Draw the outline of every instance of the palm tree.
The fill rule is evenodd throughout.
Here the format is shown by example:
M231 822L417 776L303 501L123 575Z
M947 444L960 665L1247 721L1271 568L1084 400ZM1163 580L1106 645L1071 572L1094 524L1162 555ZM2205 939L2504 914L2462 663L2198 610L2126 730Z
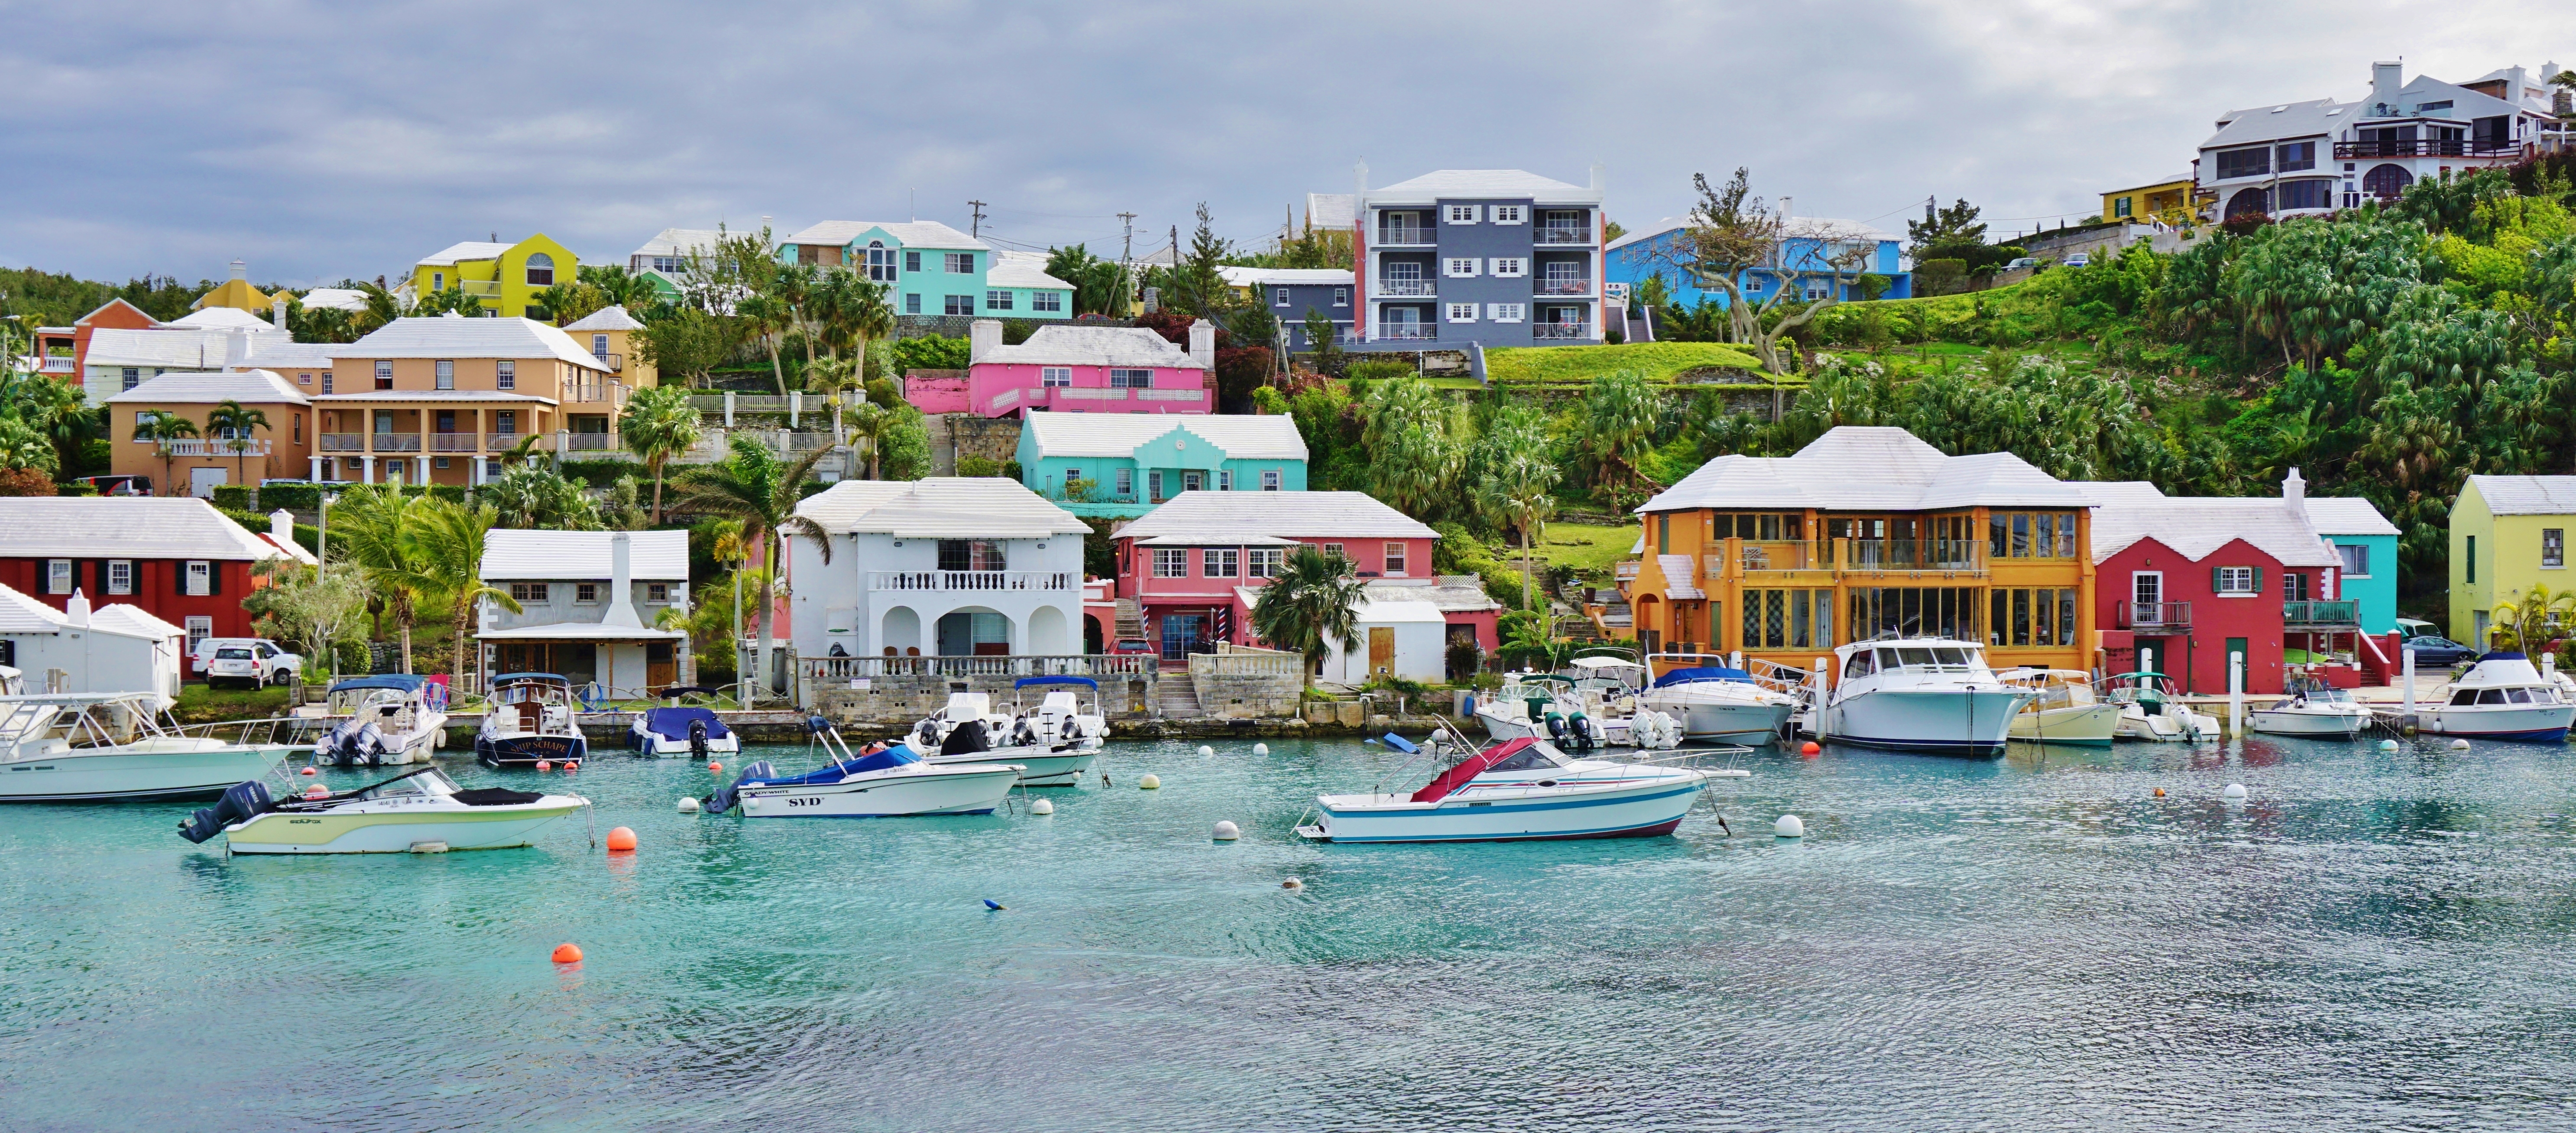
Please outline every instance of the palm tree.
M139 416L132 439L154 442L165 465L164 488L176 488L168 483L173 475L171 443L179 439L198 437L201 432L194 422L173 412Z
M602 530L605 526L598 502L589 492L585 484L568 479L549 465L531 463L511 466L482 489L481 497L495 506L503 526L514 528L543 528L565 530Z
M395 619L400 638L400 673L411 673L411 637L420 599L427 594L433 573L425 566L418 541L412 536L416 512L428 503L430 496L405 497L398 484L350 488L332 509L337 519L331 546L367 580L368 588L382 599Z
M1366 600L1365 583L1356 578L1352 564L1339 553L1329 553L1309 543L1290 551L1276 576L1260 591L1250 615L1254 633L1274 646L1303 654L1310 683L1329 651L1337 645L1347 647L1357 636L1357 613Z
M1651 446L1661 407L1653 386L1637 371L1622 370L1597 377L1584 392L1578 425L1579 443L1594 465L1594 488L1598 497L1623 507L1643 495L1641 487L1648 482L1637 466Z
M842 419L843 426L853 440L864 438L868 443L868 479L881 479L881 459L884 439L899 421L897 411L863 400L845 409Z
M814 325L812 319L813 294L819 270L816 266L799 262L780 266L771 276L765 289L768 296L784 304L787 314L787 329L796 331L804 340L807 364L809 369L815 360Z
M421 497L406 512L404 537L412 547L406 563L415 576L412 580L421 593L450 602L453 613L453 658L451 680L459 679L466 670L466 647L478 603L487 599L515 614L523 610L506 589L492 587L479 577L487 533L498 515L490 505L467 506L432 497Z
M2550 640L2563 634L2565 625L2576 612L2576 589L2552 591L2544 584L2535 584L2528 592L2520 593L2516 599L2499 604L2494 610L2492 638L2495 648L2510 648L2529 653L2545 648Z
M80 388L66 381L48 375L16 384L9 393L19 419L48 438L55 448L58 468L71 469L79 444L97 430L99 418L86 403Z
M735 304L735 314L746 331L761 338L772 360L774 379L780 398L788 395L779 354L779 335L795 325L796 313L793 307L775 295L755 294L743 298Z
M652 523L661 523L665 464L698 443L702 434L701 419L691 405L689 391L682 387L654 386L637 389L630 395L621 416L620 431L623 445L646 463L653 477Z
M742 525L744 543L761 549L764 569L771 575L777 574L786 537L799 536L813 540L828 564L831 548L829 535L817 522L796 513L803 485L830 449L816 449L793 463L783 462L753 438L736 433L730 440L731 455L713 464L690 469L675 481L681 509L691 512L735 520ZM767 680L773 651L769 617L776 593L773 577L762 578L753 625L757 638L757 679Z
M1489 521L1515 529L1519 533L1523 563L1522 609L1530 608L1532 580L1534 575L1533 546L1535 533L1555 511L1553 490L1560 476L1557 467L1540 453L1518 453L1502 459L1478 484L1473 494L1473 504Z
M850 358L864 360L868 341L893 333L894 313L888 299L891 285L870 279L846 266L827 270L813 285L812 318L836 357L841 357L846 347Z
M541 433L530 433L508 449L498 454L497 459L506 468L532 463L540 454L539 450L545 439L545 435Z
M271 423L262 410L244 406L236 400L228 398L208 413L207 430L226 436L226 445L236 457L238 470L247 483L244 453L246 443L258 429L271 428Z

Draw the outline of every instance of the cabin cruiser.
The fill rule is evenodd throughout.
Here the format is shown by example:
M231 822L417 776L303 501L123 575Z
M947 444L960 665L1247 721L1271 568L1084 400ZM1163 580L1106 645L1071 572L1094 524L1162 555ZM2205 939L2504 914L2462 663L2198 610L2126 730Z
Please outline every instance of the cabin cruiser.
M564 676L541 673L511 673L493 678L491 701L475 740L478 761L493 767L530 766L541 761L577 761L587 757L587 741L579 728L571 685Z
M2576 714L2576 702L2571 702L2554 680L2544 677L2524 654L2517 652L2489 652L2449 684L2444 702L2418 710L2418 726L2421 733L2456 737L2564 743Z
M2100 701L2088 673L2079 670L2023 668L1999 672L1996 679L2007 686L2031 690L2036 694L2013 719L2009 731L2010 739L2065 745L2110 746L2114 740L2121 712L2120 706Z
M402 853L528 846L538 832L590 804L582 797L491 788L463 789L436 767L426 767L348 792L329 792L317 785L302 793L273 794L264 780L254 779L234 785L213 808L202 809L178 825L181 837L200 845L221 834L232 853L248 854Z
M1497 740L1545 737L1571 750L1588 750L1608 744L1607 724L1586 713L1574 694L1573 680L1561 676L1523 672L1507 675L1504 685L1489 697L1480 697L1475 713L1490 738Z
M828 724L816 717L809 722L814 744L830 761L817 770L798 775L780 775L766 759L749 765L735 782L717 791L704 805L706 813L722 813L739 807L744 817L805 817L850 818L990 814L1019 782L1023 767L1009 762L932 764L906 743L882 744L854 753Z
M2266 707L2249 711L2249 730L2268 734L2355 737L2372 720L2372 710L2354 700L2346 690L2332 687L2307 674L2293 674L2284 698Z
M413 674L382 674L345 679L332 684L326 698L327 714L340 722L316 742L313 754L315 764L340 767L398 765L428 762L436 749L445 747L447 687Z
M239 782L264 775L304 742L282 736L278 742L226 742L206 734L189 735L166 717L162 698L152 692L0 695L0 801L99 801L215 795ZM275 737L278 725L294 726L292 721L259 721L239 726L245 739L262 725Z
M1433 760L1456 759L1413 792L1322 795L1315 800L1316 822L1295 829L1308 840L1347 843L1456 842L1652 837L1672 833L1709 779L1750 774L1740 770L1709 770L1645 760L1630 762L1572 757L1547 740L1523 737L1500 741L1478 750L1451 732L1454 743L1433 742L1427 752ZM1425 751L1391 732L1382 742L1396 751L1419 755ZM1690 759L1693 755L1657 757L1661 760Z
M1716 663L1671 669L1637 696L1641 709L1659 712L1676 720L1688 740L1748 744L1770 744L1786 733L1789 721L1800 705L1799 697L1765 685L1744 669Z
M1842 645L1835 652L1841 677L1825 698L1819 713L1819 733L1825 740L1868 747L1992 757L2003 753L2013 719L2037 693L2001 684L1987 666L1980 646L1952 638L1888 638Z
M2120 709L2116 738L2162 742L2214 742L2221 738L2218 719L2192 710L2178 701L2170 679L2161 673L2143 670L2113 676L2109 701Z
M659 696L668 703L637 713L629 728L629 743L641 754L665 757L685 757L702 760L714 755L738 753L740 740L710 708L679 704L680 698L687 695L715 696L714 690L696 686L675 686L664 690Z
M1079 676L1021 677L1014 690L1043 689L1040 704L1007 717L991 711L987 694L952 692L948 708L918 724L906 744L925 761L935 765L1002 762L1021 765L1023 786L1078 786L1081 774L1094 766L1105 743L1106 723L1098 705L1097 681ZM1075 688L1091 689L1093 701L1086 713Z

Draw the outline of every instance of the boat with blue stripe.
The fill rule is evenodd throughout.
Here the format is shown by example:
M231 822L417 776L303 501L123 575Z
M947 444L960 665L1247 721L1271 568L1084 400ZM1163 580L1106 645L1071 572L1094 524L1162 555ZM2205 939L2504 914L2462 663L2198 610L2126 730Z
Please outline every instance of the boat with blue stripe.
M1313 824L1296 827L1309 840L1342 843L1475 842L1653 837L1672 834L1711 779L1749 775L1747 771L1685 765L1712 755L1740 758L1750 750L1740 747L1695 750L1636 760L1572 758L1546 740L1521 736L1479 750L1446 728L1421 748L1390 732L1382 741L1389 748L1447 765L1421 787L1409 793L1371 792L1318 796Z

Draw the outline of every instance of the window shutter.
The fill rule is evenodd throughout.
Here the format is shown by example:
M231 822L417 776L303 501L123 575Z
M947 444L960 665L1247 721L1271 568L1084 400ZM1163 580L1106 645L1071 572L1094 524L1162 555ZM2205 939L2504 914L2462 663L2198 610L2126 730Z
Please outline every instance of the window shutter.
M2263 592L2263 569L2258 566L2251 568L2252 588L2251 592L2258 595Z
M2210 586L2213 595L2224 592L2223 573L2222 568L2212 567Z
M184 561L177 561L173 560L173 571L174 594L182 597L186 596L186 588L187 574Z

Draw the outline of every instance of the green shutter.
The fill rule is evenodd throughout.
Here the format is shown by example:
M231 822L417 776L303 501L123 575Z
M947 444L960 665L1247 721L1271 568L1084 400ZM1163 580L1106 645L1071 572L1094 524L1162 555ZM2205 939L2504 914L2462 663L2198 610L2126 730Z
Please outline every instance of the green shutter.
M2212 567L2211 572L2210 588L2213 595L2224 592L2222 568Z
M2251 569L2252 588L2251 592L2259 596L2263 591L2263 568L2256 566Z

